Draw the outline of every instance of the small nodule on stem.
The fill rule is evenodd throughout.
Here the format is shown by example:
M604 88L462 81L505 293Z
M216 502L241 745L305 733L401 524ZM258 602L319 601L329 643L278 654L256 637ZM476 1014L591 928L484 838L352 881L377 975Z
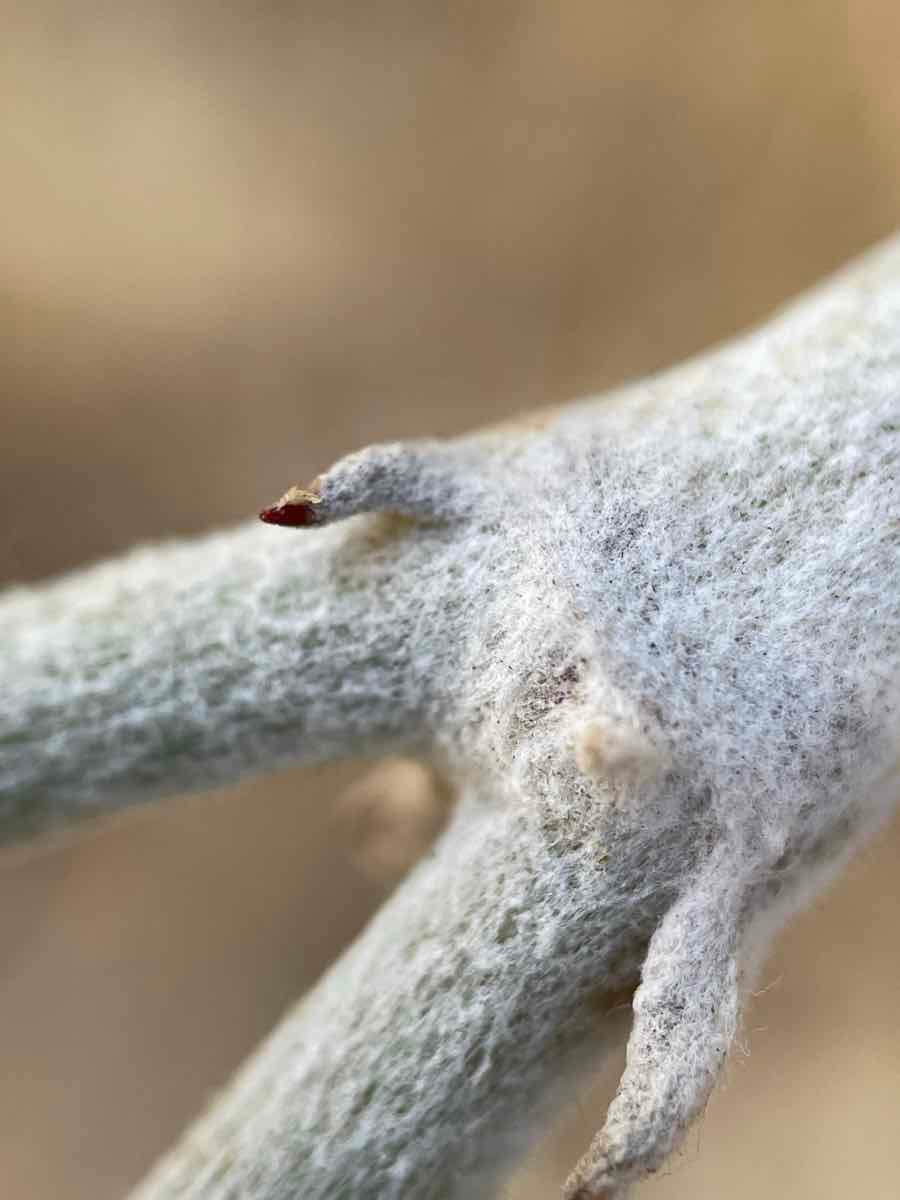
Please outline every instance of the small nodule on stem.
M649 782L663 770L664 759L660 751L634 722L616 716L600 716L591 720L578 731L575 743L575 760L580 771L587 775L602 779L630 779L635 782Z

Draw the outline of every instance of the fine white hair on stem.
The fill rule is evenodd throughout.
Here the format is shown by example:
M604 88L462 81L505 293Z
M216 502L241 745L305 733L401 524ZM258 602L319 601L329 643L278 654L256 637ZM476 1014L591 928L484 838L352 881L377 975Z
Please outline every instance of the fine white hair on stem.
M182 544L150 548L54 583L0 597L0 838L10 842L104 809L286 763L351 755L411 753L430 763L460 797L444 833L360 938L137 1192L142 1200L470 1200L489 1196L560 1088L602 1045L615 999L634 993L635 1018L624 1075L599 1135L566 1187L569 1200L619 1196L676 1148L713 1087L739 1022L741 996L771 936L884 819L897 800L900 735L900 239L889 242L759 330L661 376L559 410L537 428L506 428L457 440L376 446L342 460L310 486L291 488L263 517L290 530L249 527Z

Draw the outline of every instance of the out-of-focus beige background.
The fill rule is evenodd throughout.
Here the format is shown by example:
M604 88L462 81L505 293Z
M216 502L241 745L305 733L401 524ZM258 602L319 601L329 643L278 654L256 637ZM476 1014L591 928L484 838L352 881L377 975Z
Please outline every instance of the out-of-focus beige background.
M2 0L0 170L0 579L36 578L157 535L187 532L241 518L343 452L374 439L456 431L661 366L737 329L900 223L900 15L893 0L701 0L636 4L305 0L289 3ZM354 867L329 812L352 769L302 772L130 816L68 847L0 857L0 1194L13 1200L114 1200L121 1197L258 1038L361 926L380 894ZM724 1085L680 1158L639 1194L661 1198L894 1197L900 1192L900 1073L897 830L889 831L779 944ZM550 1198L601 1118L614 1072L564 1105L558 1130L507 1187L508 1200Z

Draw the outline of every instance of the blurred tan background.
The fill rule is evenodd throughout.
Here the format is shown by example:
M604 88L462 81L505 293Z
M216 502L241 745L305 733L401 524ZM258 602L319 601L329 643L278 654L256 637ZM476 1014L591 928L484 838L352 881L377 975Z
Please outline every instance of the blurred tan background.
M739 328L900 223L900 13L892 0L687 0L683 3L408 2L91 0L0 0L0 510L0 581L40 577L143 539L237 520L343 452L374 439L455 431L659 367ZM133 815L66 847L0 857L0 1195L15 1200L113 1200L120 1198L276 1018L357 931L382 893L354 867L332 806L354 770L307 771ZM896 941L900 831L892 831L782 940L747 1019L743 1049L684 1153L640 1194L673 1200L900 1195L900 956ZM550 1199L601 1118L609 1077L571 1096L557 1130L506 1188L508 1200Z

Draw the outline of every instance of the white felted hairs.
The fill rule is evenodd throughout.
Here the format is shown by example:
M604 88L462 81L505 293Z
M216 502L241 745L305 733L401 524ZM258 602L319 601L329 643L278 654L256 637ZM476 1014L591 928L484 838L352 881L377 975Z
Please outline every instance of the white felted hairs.
M293 489L266 514L294 531L252 526L187 543L150 548L47 586L17 590L0 599L0 837L12 841L94 811L292 761L371 753L411 753L434 765L460 797L445 833L360 938L137 1193L142 1200L471 1200L490 1196L565 1082L601 1047L613 998L634 994L635 1019L622 1083L594 1145L565 1189L570 1200L618 1196L677 1146L716 1081L739 1019L741 993L772 934L883 820L897 798L900 720L900 241L892 241L762 329L666 375L560 410L539 429L504 429L455 441L376 447L341 461L310 488Z

